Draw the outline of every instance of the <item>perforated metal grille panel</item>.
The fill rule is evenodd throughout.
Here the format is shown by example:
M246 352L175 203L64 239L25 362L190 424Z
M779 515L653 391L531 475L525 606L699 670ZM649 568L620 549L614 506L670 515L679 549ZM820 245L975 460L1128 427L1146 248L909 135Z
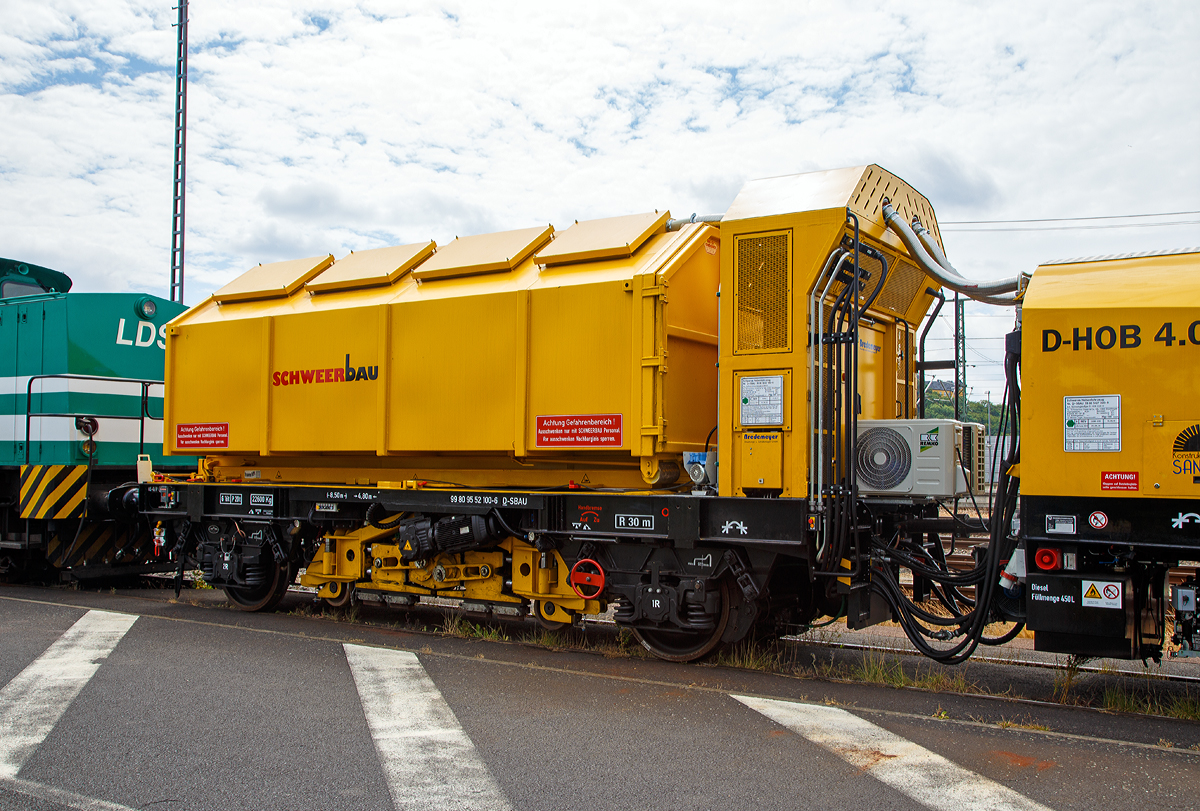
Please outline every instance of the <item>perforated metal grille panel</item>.
M923 290L927 282L926 274L907 262L900 261L890 270L888 279L876 302L876 306L889 310L899 315L905 315L915 299Z
M882 222L881 208L883 199L888 198L895 209L907 223L915 216L934 233L936 240L941 244L940 233L932 207L925 198L902 180L876 165L870 165L864 174L850 202L851 207L861 216L877 222Z
M735 262L736 298L736 332L734 354L784 350L790 349L790 279L789 232L746 236L736 238Z

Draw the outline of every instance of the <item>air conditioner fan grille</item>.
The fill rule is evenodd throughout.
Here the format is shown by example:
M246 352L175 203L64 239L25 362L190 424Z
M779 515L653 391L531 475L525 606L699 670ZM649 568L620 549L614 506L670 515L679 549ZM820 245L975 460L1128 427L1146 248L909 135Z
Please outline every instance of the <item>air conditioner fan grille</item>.
M875 427L859 433L857 443L857 468L859 484L871 490L881 491L896 488L905 480L911 470L912 460L909 444L901 433L889 427Z

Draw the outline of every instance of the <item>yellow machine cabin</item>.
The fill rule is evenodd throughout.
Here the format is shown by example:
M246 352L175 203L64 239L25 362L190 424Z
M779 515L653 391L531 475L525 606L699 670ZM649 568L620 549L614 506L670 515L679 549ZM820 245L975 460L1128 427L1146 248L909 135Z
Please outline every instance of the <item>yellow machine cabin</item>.
M937 223L929 202L902 180L875 165L751 181L745 185L722 220L720 446L722 450L720 488L721 495L777 495L805 498L809 493L811 436L819 435L811 407L819 387L831 385L828 367L821 363L812 335L841 331L831 316L833 303L846 287L852 260L848 254L839 270L828 265L832 251L851 242L856 234L846 215L857 217L861 239L877 256L860 253L860 303L874 302L859 324L858 415L862 420L912 417L918 392L914 388L914 335L939 287L918 268L885 224L881 206L886 198L906 219L917 215L936 235ZM888 263L888 274L881 290L883 261ZM824 381L815 375L823 368Z

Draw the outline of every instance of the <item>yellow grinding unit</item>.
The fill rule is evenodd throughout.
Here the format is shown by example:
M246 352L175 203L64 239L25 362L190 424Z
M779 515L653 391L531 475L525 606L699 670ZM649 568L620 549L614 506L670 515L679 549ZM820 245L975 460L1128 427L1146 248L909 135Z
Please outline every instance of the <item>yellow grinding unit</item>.
M439 249L431 242L354 253L339 261L323 256L256 267L172 323L167 343L167 452L206 455L206 478L409 487L423 481L475 486L554 486L663 487L678 481L683 453L702 451L712 428L720 423L721 495L807 496L810 295L826 257L853 234L846 209L860 218L861 239L888 259L888 280L859 329L861 419L912 417L914 333L938 288L909 260L899 240L884 225L880 204L887 197L904 217L918 216L938 238L936 221L927 199L877 165L755 181L746 185L719 227L693 222L667 231L667 211L578 223L557 235L551 226L461 238ZM862 255L864 301L880 281L880 261ZM725 296L720 312L720 386L718 398L718 283ZM745 420L760 401L775 404Z

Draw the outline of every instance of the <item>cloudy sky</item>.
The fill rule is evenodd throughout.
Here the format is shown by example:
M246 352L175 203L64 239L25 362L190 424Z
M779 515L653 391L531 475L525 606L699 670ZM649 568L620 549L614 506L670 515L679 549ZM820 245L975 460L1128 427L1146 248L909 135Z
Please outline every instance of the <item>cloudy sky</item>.
M308 0L197 0L191 4L187 224L187 303L196 301L257 262L486 232L665 208L678 215L724 212L746 179L875 162L908 180L932 200L943 226L949 257L961 271L980 278L1011 275L1053 258L1200 245L1200 55L1200 4L1192 0L962 3L704 3L340 2ZM0 6L0 254L70 273L79 290L144 290L165 295L169 277L175 33L172 0L5 0ZM996 338L1010 327L1011 315L978 307L971 316L973 395L997 387ZM1175 216L1038 223L998 221L1170 213ZM949 349L948 331L937 328L931 345Z

